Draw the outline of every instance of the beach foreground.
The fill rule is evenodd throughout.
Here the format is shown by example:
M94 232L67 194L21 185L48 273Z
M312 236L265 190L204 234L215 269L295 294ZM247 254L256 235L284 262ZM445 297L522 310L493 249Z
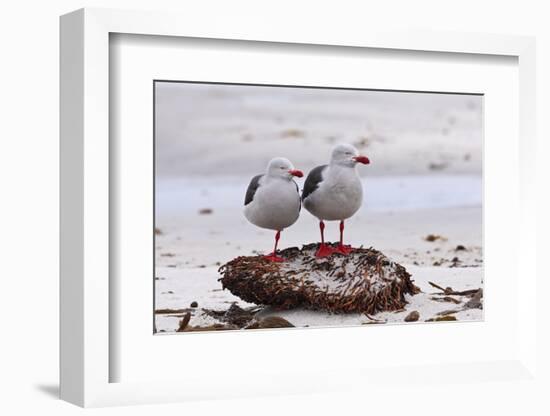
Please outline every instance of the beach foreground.
M157 333L177 332L181 321L189 314L188 327L224 326L224 322L213 311L226 311L234 304L242 308L254 308L255 319L275 316L283 318L296 327L343 326L349 325L405 323L405 319L413 311L419 312L417 322L446 320L475 321L484 319L481 304L471 309L471 296L449 295L429 283L443 288L452 288L453 293L476 290L483 287L481 186L463 185L471 191L461 195L461 183L469 178L442 177L440 187L430 190L422 186L424 194L416 200L406 196L406 190L417 182L420 178L391 180L382 177L383 185L371 179L365 208L347 222L346 241L354 246L373 247L406 268L415 284L423 291L413 296L406 295L407 304L402 310L371 315L359 314L336 314L298 309L282 310L247 303L222 288L218 270L221 265L238 256L265 253L271 248L273 233L251 226L242 216L242 201L237 198L226 198L224 192L212 195L198 185L185 187L184 195L196 193L202 197L189 199L193 204L177 204L171 186L159 187L157 198L161 205L157 213L156 250L155 320ZM318 240L318 226L315 218L305 212L293 227L282 233L281 248L300 245ZM386 201L382 207L367 202L374 188L398 186L408 204L397 201ZM327 223L327 234L331 241L337 239L337 223ZM238 191L229 188L226 195L241 195ZM438 184L437 180L431 179L429 184Z

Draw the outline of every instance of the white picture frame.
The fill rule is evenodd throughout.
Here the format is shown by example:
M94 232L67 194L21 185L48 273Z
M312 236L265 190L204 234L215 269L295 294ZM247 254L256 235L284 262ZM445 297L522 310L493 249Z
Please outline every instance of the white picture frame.
M61 17L61 353L61 398L81 406L99 406L188 400L213 397L236 397L273 394L318 392L367 387L371 389L397 378L408 384L442 382L444 370L452 371L455 379L478 383L488 380L537 380L535 353L537 344L535 320L521 317L533 317L536 311L535 224L534 211L535 143L535 45L534 38L502 35L451 33L361 31L360 35L353 32L328 33L314 26L306 33L266 22L251 22L249 26L236 28L229 21L219 20L208 26L189 15L98 9L83 9ZM289 380L283 373L264 372L271 382L261 383L240 381L222 390L221 385L229 380L221 377L219 383L180 381L112 382L111 365L119 359L110 347L110 313L114 308L109 278L113 264L109 251L110 231L110 172L113 168L109 150L109 38L112 33L268 42L287 44L328 45L337 47L374 48L460 54L504 55L517 58L519 70L519 134L517 216L517 271L522 270L522 285L530 289L516 292L517 312L513 315L522 322L517 328L517 345L495 360L414 364L414 376L410 376L411 368L386 366L376 369L372 362L367 375L362 368L330 368L320 382L319 373L301 373ZM323 330L300 332L300 343L319 336ZM265 332L259 336L271 338L279 335ZM225 334L227 341L240 334ZM206 335L217 342L217 335ZM274 392L274 384L282 387Z

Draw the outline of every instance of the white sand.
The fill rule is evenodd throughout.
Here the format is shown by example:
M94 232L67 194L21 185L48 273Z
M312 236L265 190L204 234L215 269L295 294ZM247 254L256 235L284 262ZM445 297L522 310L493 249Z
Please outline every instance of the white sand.
M387 204L388 209L368 205L349 221L346 230L346 241L356 246L373 246L406 267L417 285L425 292L408 298L410 303L402 313L378 313L374 319L390 323L401 322L410 311L418 310L421 321L435 317L438 312L462 307L453 303L433 301L429 293L439 292L426 282L431 281L443 287L449 286L458 291L482 287L481 208L479 204L481 193L479 179L461 176L455 177L443 176L432 183L450 183L448 186L436 186L431 192L426 184L421 187L424 197L410 207L399 202ZM242 215L242 203L239 193L229 185L236 179L232 179L220 187L225 191L218 193L201 188L205 182L187 181L184 187L174 186L158 187L158 202L166 201L166 209L159 208L158 227L163 233L157 237L157 276L156 309L185 309L194 301L200 305L191 320L191 325L207 325L213 321L200 313L200 308L226 310L233 301L243 307L251 305L222 290L217 270L219 266L237 256L270 251L274 233L259 229L248 223ZM280 312L268 310L261 313L282 316L297 326L354 325L371 322L365 315L340 315L298 310ZM318 240L317 221L305 210L296 224L282 234L281 247L300 245ZM370 178L365 186L369 199L369 189L385 189L390 193L400 189L406 194L408 188L417 186L421 178L413 177L388 178ZM157 330L175 331L181 314L157 315ZM460 320L482 320L482 311L477 309L454 314ZM465 199L469 206L457 206L455 190L462 187L473 190ZM188 195L203 195L192 199L192 203L180 205L172 192ZM332 241L337 239L337 223L332 222L327 225L327 234ZM431 243L424 239L429 233L443 237ZM210 214L199 214L200 207L213 209ZM437 203L430 200L430 195L437 199ZM465 250L455 250L460 244ZM181 205L180 211L172 208ZM434 204L438 208L426 208ZM452 261L455 256L460 262Z
M403 312L382 312L370 317L360 314L334 314L298 309L279 311L268 308L259 313L257 317L274 316L281 316L298 327L357 325L375 323L404 323L404 318L414 309L420 313L419 323L436 316L443 311L460 310L467 298L459 296L452 296L463 304L435 301L431 298L442 298L439 291L429 285L428 281L435 282L443 287L451 286L456 290L476 289L481 286L481 268L418 267L410 265L404 265L413 276L414 282L423 292L413 296L407 295L406 298L409 303ZM239 299L226 290L221 290L216 267L182 269L158 267L157 274L162 280L157 280L157 309L187 309L194 300L198 304L198 308L191 308L192 317L190 325L201 326L213 324L218 321L202 313L200 309L226 310L234 301L242 308L255 306ZM164 332L175 331L184 312L157 315L157 330ZM470 320L474 321L483 319L483 311L479 309L469 309L452 315L460 321Z

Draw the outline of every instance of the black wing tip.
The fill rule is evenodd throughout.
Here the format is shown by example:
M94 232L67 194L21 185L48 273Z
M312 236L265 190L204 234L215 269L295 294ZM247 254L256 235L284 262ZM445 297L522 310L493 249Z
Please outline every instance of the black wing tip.
M302 195L302 202L317 189L319 184L323 181L322 173L328 165L320 165L311 170L308 175L304 184Z
M260 186L259 182L263 174L259 174L259 175L254 176L251 180L246 192L244 204L245 206L252 202L255 194L257 190Z

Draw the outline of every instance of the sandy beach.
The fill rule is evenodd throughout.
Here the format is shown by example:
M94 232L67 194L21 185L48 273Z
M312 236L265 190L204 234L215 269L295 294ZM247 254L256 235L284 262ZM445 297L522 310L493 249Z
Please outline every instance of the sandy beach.
M421 320L433 319L440 312L458 307L454 303L430 300L437 291L428 281L457 290L482 288L483 267L481 225L482 221L480 180L469 177L440 177L441 184L449 185L431 190L424 187L426 201L417 200L408 206L397 201L387 202L391 209L368 203L370 196L369 188L377 189L376 181L400 189L415 187L426 178L373 178L365 181L365 208L348 222L346 238L354 246L375 247L406 268L423 293L410 297L406 310L398 313L381 313L372 318L389 323L403 322L404 317L412 310L421 311ZM156 268L157 272L156 309L173 311L156 315L158 331L176 331L179 321L192 303L197 301L198 307L189 310L192 314L191 324L201 326L214 324L213 318L201 313L202 308L217 310L225 309L234 302L243 308L252 306L220 288L218 267L237 256L267 253L271 248L273 233L259 229L248 223L242 215L242 203L239 192L230 185L240 182L230 178L222 188L224 192L209 192L205 181L198 181L193 188L189 180L185 180L185 186L172 183L158 190L159 213L157 227L160 233L156 237ZM293 310L283 312L266 309L261 315L275 315L283 317L296 326L354 325L372 322L369 318L359 315L338 315L319 312ZM282 234L281 247L299 246L318 239L317 219L305 212L294 226ZM469 204L457 205L455 189L464 181L463 186L476 191L467 194ZM482 320L482 309L471 309L454 315L460 320ZM189 204L176 203L173 193L194 195ZM337 239L337 223L327 223L327 234L332 241ZM171 208L179 206L186 206L180 210Z
M483 309L463 307L470 298L463 296L448 296L428 282L457 291L483 288L482 222L481 97L435 94L373 93L291 89L277 94L271 89L252 87L236 92L235 87L176 84L161 85L157 93L156 229L156 324L158 333L176 332L182 318L190 312L192 326L208 326L218 322L203 310L225 310L233 304L246 308L253 307L221 287L218 267L235 257L269 252L274 234L249 224L242 214L244 195L250 178L263 170L266 162L273 156L287 156L304 172L327 160L332 145L340 140L353 143L372 160L371 166L358 169L363 179L364 203L359 212L346 223L346 241L354 246L373 247L405 267L422 293L407 297L408 304L402 311L381 313L371 316L300 310L277 311L265 306L256 317L279 316L298 327L387 323L402 323L411 310L419 312L419 322L434 320L443 315L452 315L459 321L483 319ZM298 221L282 234L280 248L318 242L318 221L304 209ZM337 222L327 223L327 238L333 242L338 238ZM301 189L304 179L296 181Z

